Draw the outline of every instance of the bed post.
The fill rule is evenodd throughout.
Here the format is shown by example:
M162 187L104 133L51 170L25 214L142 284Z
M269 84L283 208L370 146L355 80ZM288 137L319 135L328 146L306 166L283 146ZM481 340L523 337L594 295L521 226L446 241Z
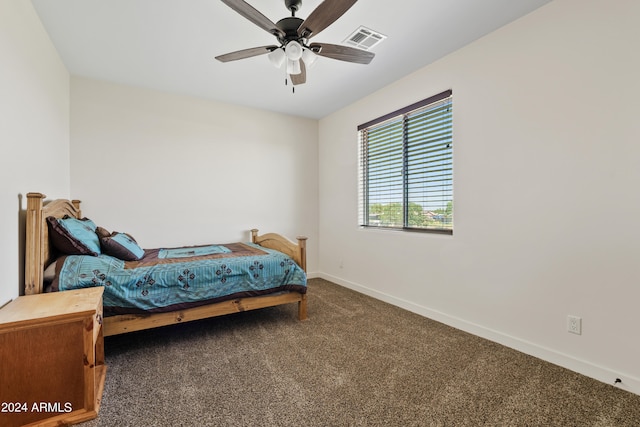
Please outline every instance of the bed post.
M308 319L307 310L307 294L305 293L306 294L301 294L301 299L298 303L298 320L301 321L306 320Z
M304 236L297 236L298 243L300 254L301 267L305 272L307 271L306 260L306 242L308 238Z
M25 257L25 295L42 293L43 279L43 241L46 237L42 228L43 220L42 215L43 201L46 196L40 193L29 192L27 196L26 227L26 239L25 244L26 248Z
M81 210L80 207L81 201L76 199L72 200L71 201L71 202L74 207L77 211L76 217L78 218L82 218Z
M303 236L297 236L298 243L300 254L301 267L306 273L307 269L306 262L306 245L307 237ZM307 312L307 295L302 293L301 299L298 303L298 318L300 321L307 320L308 317Z

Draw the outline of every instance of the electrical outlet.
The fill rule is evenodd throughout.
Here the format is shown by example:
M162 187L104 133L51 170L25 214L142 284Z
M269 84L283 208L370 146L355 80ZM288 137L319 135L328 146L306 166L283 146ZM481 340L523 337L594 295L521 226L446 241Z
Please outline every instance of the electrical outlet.
M581 335L582 324L581 319L580 317L571 315L567 315L567 331L574 334Z

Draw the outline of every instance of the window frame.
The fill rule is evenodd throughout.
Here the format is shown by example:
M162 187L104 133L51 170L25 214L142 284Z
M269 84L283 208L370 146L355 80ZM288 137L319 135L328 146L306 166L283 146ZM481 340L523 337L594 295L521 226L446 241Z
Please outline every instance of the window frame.
M451 113L451 122L449 126L450 144L449 142L451 169L450 173L451 211L451 228L436 228L409 226L410 200L408 196L409 188L408 178L409 150L410 142L407 135L407 123L412 113L418 112L419 110L428 111L431 104L436 109L438 103L449 99L452 107L452 90L447 90L440 93L394 111L357 126L358 136L359 165L358 170L358 223L360 227L368 229L375 229L453 235L453 135L452 110ZM396 147L396 155L399 151L402 157L402 204L402 226L371 225L369 207L370 200L368 187L370 182L368 164L369 141L363 133L377 126L383 126L387 121L390 125L397 121L402 121L402 129L401 133L402 145L401 152ZM446 153L443 148L441 153Z

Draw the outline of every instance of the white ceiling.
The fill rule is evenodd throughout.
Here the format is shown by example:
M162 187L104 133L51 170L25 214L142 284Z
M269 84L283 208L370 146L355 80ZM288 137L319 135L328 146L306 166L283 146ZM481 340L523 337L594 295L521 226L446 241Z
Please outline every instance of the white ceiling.
M223 64L213 58L218 55L246 48L277 44L275 37L251 23L219 0L31 0L70 74L205 98L300 116L319 119L385 86L545 4L551 0L361 0L330 26L311 41L339 44L362 24L389 37L371 51L377 55L369 65L355 64L321 57L307 73L307 83L296 87L294 94L291 85L285 86L285 72L273 67L265 55ZM282 0L247 0L251 5L274 22L290 15ZM297 16L304 19L320 4L322 0L304 0Z

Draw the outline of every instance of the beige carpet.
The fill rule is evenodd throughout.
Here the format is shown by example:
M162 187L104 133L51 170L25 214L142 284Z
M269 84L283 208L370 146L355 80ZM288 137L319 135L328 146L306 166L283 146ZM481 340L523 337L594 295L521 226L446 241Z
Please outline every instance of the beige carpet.
M290 305L109 338L105 341L108 370L102 406L98 419L85 423L83 427L146 426L540 426L640 426L640 397L403 310L320 279L312 279L309 284L309 321L296 321L296 305Z

